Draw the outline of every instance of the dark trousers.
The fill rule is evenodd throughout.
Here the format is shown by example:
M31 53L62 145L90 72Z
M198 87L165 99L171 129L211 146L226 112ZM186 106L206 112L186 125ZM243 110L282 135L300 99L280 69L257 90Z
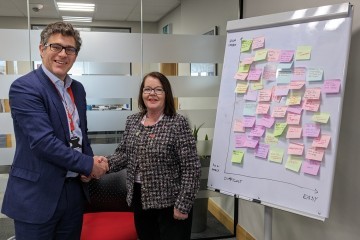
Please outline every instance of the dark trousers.
M174 219L173 214L174 210L174 206L166 208L160 209L153 209L143 210L141 203L141 185L135 182L134 188L134 192L132 204L134 211L135 225L138 236L140 240L189 240L191 237L192 215L192 210L189 214L189 217L185 220L178 220Z
M54 214L48 222L41 224L34 224L17 221L14 221L15 227L15 234L16 240L80 240L83 216L85 197L80 180L78 178L65 181L65 183L57 207Z

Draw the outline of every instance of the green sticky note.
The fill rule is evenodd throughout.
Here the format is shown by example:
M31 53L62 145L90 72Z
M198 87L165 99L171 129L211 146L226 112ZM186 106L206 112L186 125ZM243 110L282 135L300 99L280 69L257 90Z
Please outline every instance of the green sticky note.
M233 150L232 159L231 157L231 162L236 163L242 163L243 158L244 154L244 152L239 150Z
M326 124L328 122L330 115L329 113L319 112L321 113L316 113L312 116L312 120L315 122L323 123Z
M241 43L241 52L246 52L250 50L251 49L252 41L253 40L242 40Z
M267 54L268 50L266 49L262 49L257 51L256 50L254 61L258 61L265 60L267 58Z
M248 73L250 69L250 64L240 64L239 67L238 72L241 73Z
M273 135L276 136L274 137L281 136L284 131L285 127L286 129L287 123L277 123L276 122L274 131Z
M297 60L309 60L311 57L311 53L312 47L310 46L298 46L296 51L295 58Z
M302 160L299 158L297 158L293 156L289 156L285 165L285 168L295 172L299 172L300 168L302 164Z
M270 146L270 150L268 155L268 159L273 162L282 163L284 152L284 150L279 148L271 147Z

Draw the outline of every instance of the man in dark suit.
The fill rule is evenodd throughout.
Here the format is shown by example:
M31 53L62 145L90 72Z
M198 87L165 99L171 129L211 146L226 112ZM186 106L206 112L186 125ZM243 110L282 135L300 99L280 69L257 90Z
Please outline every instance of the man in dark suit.
M2 212L14 220L15 226L15 235L17 240L39 240L62 239L73 240L80 238L82 222L83 209L87 193L86 184L80 181L80 174L89 178L98 178L108 170L107 158L94 156L87 135L86 104L86 96L84 88L78 81L71 79L68 73L76 59L81 46L81 39L78 31L73 28L71 24L60 22L49 24L41 33L41 41L39 47L42 63L39 68L14 81L10 88L9 96L16 141L16 149L3 202Z

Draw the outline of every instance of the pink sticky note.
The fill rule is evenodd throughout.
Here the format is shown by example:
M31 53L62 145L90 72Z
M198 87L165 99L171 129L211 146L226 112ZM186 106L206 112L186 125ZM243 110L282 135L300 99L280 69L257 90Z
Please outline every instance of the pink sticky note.
M311 160L322 161L324 154L324 150L325 149L321 148L310 147L307 152L306 154L306 158Z
M318 99L305 99L302 106L303 110L311 111L316 112L319 110L320 102L320 100Z
M302 110L302 106L301 105L297 106L295 105L291 105L293 106L288 106L287 111L288 112L297 114L301 114Z
M278 118L282 118L285 117L286 112L287 108L287 106L276 106L274 109L273 114L272 112L272 117Z
M293 71L292 80L293 81L305 80L306 78L306 68L304 67L295 67Z
M319 124L311 123L306 123L304 129L303 136L310 137L318 137L320 133L320 126Z
M262 70L260 69L251 69L248 75L247 80L251 81L255 81L259 80L262 73Z
M259 143L259 144L255 150L255 156L261 158L266 159L269 151L270 146L267 144Z
M252 44L252 48L253 50L261 48L263 48L265 44L265 37L261 36L263 37L258 37L254 38Z
M249 128L249 127L253 127L255 123L256 119L255 117L247 116L246 115L243 119L243 123L244 127Z
M267 58L268 62L278 62L279 60L280 55L281 51L278 49L269 49L268 52Z
M301 119L301 115L300 114L296 114L292 113L288 112L290 113L287 113L287 116L286 123L290 125L297 125L299 124Z
M289 89L297 90L302 88L305 84L305 81L301 80L301 81L299 80L297 81L291 81L289 84Z
M333 79L331 80L325 80L323 85L322 90L325 93L339 93L340 89L341 83L340 79Z
M287 96L289 91L289 89L287 85L279 85L281 86L277 86L276 85L274 94L277 96Z
M302 98L307 99L318 99L320 98L321 90L320 88L309 88L305 90L304 97Z
M261 137L262 137L265 131L265 127L257 125L253 128L252 128L248 135L248 136Z
M288 129L286 137L288 139L297 139L301 137L302 129L302 127L300 126L289 126Z
M241 64L245 65L252 64L254 58L253 57L249 57L244 59L241 61Z
M303 144L294 143L290 143L288 147L288 149L287 153L293 155L301 155L303 154L304 146Z
M273 125L275 121L275 118L271 117L272 116L265 114L267 115L263 115L262 117L263 118L257 119L257 125L264 126L267 128L271 128Z
M245 132L245 130L243 124L242 119L236 119L234 123L233 130L235 132Z
M245 142L245 147L252 148L256 148L257 144L258 146L259 139L254 137L248 137Z
M330 141L331 137L330 135L322 135L319 137L314 139L312 145L312 147L316 147L327 148Z
M264 68L262 78L267 81L275 81L276 79L276 74L277 68L275 64L267 64Z
M238 71L234 77L235 79L240 80L246 80L246 78L248 75L248 73L239 72Z
M242 134L235 134L235 148L240 148L245 147L245 143L247 138L246 139L246 135Z
M301 171L304 173L317 176L319 171L320 165L321 163L317 161L307 160L303 162Z
M270 104L266 103L259 103L257 106L256 110L256 114L267 114L269 110L270 106Z
M280 101L282 97L283 96L276 96L275 94L276 88L274 85L272 88L272 94L271 101L274 102L280 102Z
M260 102L268 102L270 101L272 92L271 89L263 89L265 90L261 90L259 91L258 100Z
M258 93L258 91L256 90L248 90L246 94L244 95L244 99L250 101L257 101Z
M280 56L279 61L282 62L291 62L295 51L293 50L282 50L280 54Z

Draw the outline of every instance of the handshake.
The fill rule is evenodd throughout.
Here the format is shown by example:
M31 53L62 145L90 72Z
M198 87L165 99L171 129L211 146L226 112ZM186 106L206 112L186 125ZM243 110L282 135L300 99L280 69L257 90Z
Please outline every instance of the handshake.
M91 174L89 176L81 175L81 181L85 182L89 182L92 178L98 179L102 176L108 171L109 171L108 159L103 156L94 156L93 158L94 162Z

